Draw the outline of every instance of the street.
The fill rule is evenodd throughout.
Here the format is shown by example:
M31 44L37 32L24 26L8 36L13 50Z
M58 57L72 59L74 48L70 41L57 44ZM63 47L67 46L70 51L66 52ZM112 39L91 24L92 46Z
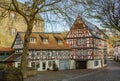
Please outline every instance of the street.
M108 61L108 66L104 68L92 70L78 69L80 70L67 70L59 71L55 72L53 71L47 72L49 71L45 72L40 72L37 76L31 77L30 77L24 81L120 81L120 63L118 63L114 61L110 61L112 60Z
M108 61L108 67L103 70L103 71L91 73L82 75L83 76L79 76L72 78L61 80L64 81L120 81L120 63L117 63L113 61Z

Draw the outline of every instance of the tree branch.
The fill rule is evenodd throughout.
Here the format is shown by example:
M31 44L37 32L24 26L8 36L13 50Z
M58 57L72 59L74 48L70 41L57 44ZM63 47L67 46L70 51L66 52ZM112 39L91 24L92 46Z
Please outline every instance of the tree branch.
M27 23L28 21L27 16L29 15L27 15L21 10L20 9L17 1L16 0L12 0L12 2L16 11L17 12L21 15L23 16L26 21Z

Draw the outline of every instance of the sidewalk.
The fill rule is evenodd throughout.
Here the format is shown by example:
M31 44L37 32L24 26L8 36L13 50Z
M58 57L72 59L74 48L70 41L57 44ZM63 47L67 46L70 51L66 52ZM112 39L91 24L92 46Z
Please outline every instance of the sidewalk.
M104 70L104 68L101 68L99 69L90 70L92 69L86 69L72 70L66 70L58 71L54 72L56 71L51 71L39 72L39 74L35 76L27 78L25 81L62 81L63 79L67 79L75 77L86 74L97 72Z

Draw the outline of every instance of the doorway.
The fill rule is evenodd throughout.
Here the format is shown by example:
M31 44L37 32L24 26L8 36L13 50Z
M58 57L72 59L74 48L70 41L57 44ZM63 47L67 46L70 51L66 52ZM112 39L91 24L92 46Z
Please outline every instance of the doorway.
M87 69L87 61L76 61L76 69Z
M46 68L46 62L42 62L42 69L45 70Z

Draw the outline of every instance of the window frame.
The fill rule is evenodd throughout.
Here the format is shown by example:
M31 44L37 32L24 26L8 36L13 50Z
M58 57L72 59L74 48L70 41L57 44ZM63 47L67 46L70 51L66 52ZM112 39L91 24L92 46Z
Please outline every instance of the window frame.
M37 40L36 37L30 37L30 43L36 43Z

